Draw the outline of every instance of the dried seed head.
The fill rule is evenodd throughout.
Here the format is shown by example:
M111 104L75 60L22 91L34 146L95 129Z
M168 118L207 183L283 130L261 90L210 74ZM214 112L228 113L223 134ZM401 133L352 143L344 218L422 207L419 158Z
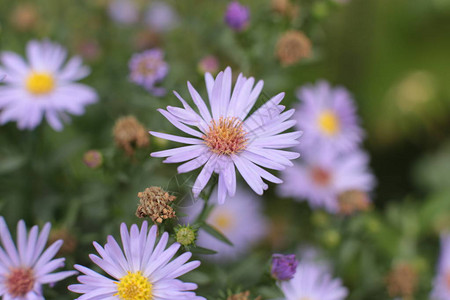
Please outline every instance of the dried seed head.
M294 5L290 0L271 0L271 6L272 10L278 14L289 17L290 19L294 19L298 16L299 12L299 7L298 5Z
M61 228L57 229L52 229L49 236L49 244L51 244L59 240L63 240L63 243L58 253L58 254L62 256L73 253L75 250L77 246L78 242L74 235L68 230L64 228Z
M391 297L400 297L405 300L409 299L413 299L413 295L417 286L418 280L418 275L416 270L410 264L406 263L400 263L393 267L393 268L388 275L386 281L388 292Z
M305 35L305 34L299 31L291 30L284 33L282 37L278 40L276 47L276 55L279 60L283 66L288 66L298 62L300 60L311 56L312 48L311 41Z
M251 300L250 297L250 293L249 291L245 291L228 297L227 300ZM263 299L260 297L256 297L258 298L254 298L254 300L259 300Z
M27 31L31 30L36 26L39 21L39 16L37 8L35 4L31 3L22 3L16 6L10 16L11 23L14 28L20 31Z
M154 223L162 223L164 220L173 218L176 216L175 212L171 206L172 202L177 198L175 196L171 195L159 187L152 187L144 189L146 190L137 194L140 199L140 203L137 209L136 214L139 218L143 218L147 217L151 218Z
M138 122L134 116L129 116L123 117L117 120L113 130L114 138L117 146L125 150L128 155L133 155L136 148L141 148L145 147L149 145L149 135L147 131L142 124Z
M339 209L339 213L343 215L350 215L356 212L361 211L367 211L370 205L370 201L369 197L366 192L358 190L349 190L342 193L338 196Z

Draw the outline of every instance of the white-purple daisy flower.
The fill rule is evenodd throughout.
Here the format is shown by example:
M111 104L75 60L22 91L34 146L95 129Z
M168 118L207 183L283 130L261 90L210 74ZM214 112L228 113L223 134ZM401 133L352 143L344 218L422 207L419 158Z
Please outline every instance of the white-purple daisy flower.
M307 85L299 89L296 96L303 102L298 107L294 117L298 120L297 127L305 133L302 139L301 149L313 151L319 147L330 147L339 151L347 151L356 148L362 140L364 134L362 129L360 128L355 105L351 96L345 88L341 87L332 88L328 82L324 81L320 81L315 85Z
M130 76L130 80L135 83L143 87L156 96L161 96L165 94L165 88L156 87L155 85L163 80L166 76L168 72L169 68L168 64L164 60L164 53L161 49L155 48L156 49L147 50L143 52L139 53L133 55L129 62Z
M88 67L82 65L81 57L73 57L64 65L67 55L66 50L61 46L46 40L41 42L32 39L27 45L26 50L28 62L24 61L20 56L12 52L2 52L0 59L0 74L6 74L4 85L0 86L0 123L4 124L11 121L16 121L19 129L32 129L40 124L44 116L51 127L58 131L64 129L61 120L69 120L68 114L79 115L84 114L85 106L97 101L97 94L93 89L83 84L74 82L87 76L90 72Z
M202 229L199 230L196 244L201 247L207 248L218 252L212 255L204 255L205 259L210 259L222 262L234 260L245 254L248 250L262 239L267 234L268 224L263 214L261 202L255 194L250 193L244 189L238 186L236 193L232 200L226 202L222 205L215 206L207 218L206 223L212 226L219 231L230 240L233 245L233 247L217 239ZM188 216L182 220L186 223L193 223L200 213L205 202L196 200L191 206L184 208L183 212ZM214 193L208 203L217 204L218 202L217 196Z
M137 3L133 0L112 0L109 4L108 8L108 12L112 20L120 24L124 24L129 25L135 23L139 20L139 8Z
M14 244L8 228L3 217L0 217L0 234L2 245L0 248L0 296L5 300L43 300L42 290L42 286L46 284L53 284L77 273L74 271L65 271L53 273L56 269L64 266L64 258L52 259L56 254L64 242L60 239L54 243L44 251L48 238L51 226L50 223L45 224L40 234L37 226L33 226L27 235L25 221L19 220L17 228L17 249Z
M333 279L327 267L318 263L310 261L301 261L298 265L295 275L291 280L279 282L280 288L285 296L284 300L301 300L305 299L310 300L343 300L347 297L348 291L343 285L341 279Z
M123 250L112 236L108 236L107 243L103 247L94 241L94 246L100 256L91 254L90 259L113 278L107 277L79 264L74 267L85 275L78 276L79 284L70 285L68 290L83 294L79 299L87 300L138 299L169 300L205 300L205 298L196 295L193 291L197 288L197 284L181 282L178 277L196 268L200 265L199 261L186 262L192 257L189 251L172 260L174 256L180 247L180 243L175 243L166 249L169 237L168 233L164 231L158 243L156 242L158 230L156 224L149 229L146 220L139 231L138 225L132 225L129 233L127 227L123 222L120 228Z
M170 163L186 162L177 168L179 173L189 172L198 168L203 167L195 182L192 190L196 198L203 189L214 172L218 174L218 200L220 204L224 203L226 196L234 196L236 188L236 179L235 166L249 185L260 196L269 187L262 179L281 184L281 180L261 167L277 170L283 170L287 166L292 166L291 160L298 157L299 153L281 150L298 144L297 140L301 135L300 131L282 133L295 125L295 121L289 118L295 113L293 109L283 112L285 107L279 104L284 96L284 92L273 97L248 117L249 112L254 106L263 87L263 82L259 81L254 88L254 78L246 78L240 74L232 92L232 69L228 67L224 72L220 72L215 80L209 72L205 74L210 110L198 92L188 83L189 92L199 112L191 108L179 94L174 92L185 108L167 106L167 110L159 110L174 126L193 137L189 138L156 132L150 132L153 136L189 145L183 147L152 153L152 157L169 157L163 162Z
M148 26L152 29L158 32L165 32L171 30L177 26L179 22L179 17L177 13L171 5L164 1L152 1L149 6L146 12L145 17L145 21Z
M437 274L434 279L433 284L433 289L431 295L431 299L436 300L450 300L450 234L442 234L441 239L441 251L437 269Z
M349 191L355 191L370 192L375 184L375 179L368 166L369 158L363 151L352 151L344 154L336 153L333 149L327 148L323 148L313 152L306 152L301 162L297 163L293 167L283 171L281 176L284 182L279 187L278 191L280 195L287 197L292 197L300 201L307 200L313 208L317 208L321 207L332 213L337 213L339 209L338 196L342 193Z

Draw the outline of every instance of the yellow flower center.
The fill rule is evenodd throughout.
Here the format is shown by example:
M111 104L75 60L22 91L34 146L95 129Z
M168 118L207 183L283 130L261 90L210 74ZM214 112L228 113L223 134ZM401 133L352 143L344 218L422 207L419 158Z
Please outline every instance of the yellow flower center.
M139 271L135 273L128 272L128 274L121 278L119 282L116 283L118 292L114 296L118 295L121 300L153 300L152 291L152 285L149 281L148 278L144 277L140 271Z
M233 226L234 222L234 219L232 215L228 212L224 211L225 212L220 212L216 214L213 218L212 224L216 227L221 230L225 230L229 229Z
M14 268L16 269L11 269L9 274L6 279L6 286L8 290L8 294L14 298L21 298L25 296L28 292L32 290L35 282L35 278L32 269L26 268Z
M208 132L202 137L205 143L209 148L213 152L220 155L230 155L238 153L245 149L247 144L248 139L246 138L246 134L247 134L243 128L243 124L238 118L234 117L228 117L226 118L220 117L218 121L214 120L210 124Z
M340 129L340 122L338 118L335 113L330 110L325 110L319 115L318 120L319 126L320 128L326 135L331 136L336 135Z
M26 81L26 87L29 92L33 94L38 95L46 94L52 91L54 88L55 83L52 75L46 72L31 72Z

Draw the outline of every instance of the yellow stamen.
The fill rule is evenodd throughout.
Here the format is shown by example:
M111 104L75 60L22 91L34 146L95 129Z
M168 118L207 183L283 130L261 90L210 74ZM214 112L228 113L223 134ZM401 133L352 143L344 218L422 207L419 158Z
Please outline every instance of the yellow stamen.
M202 137L206 144L212 152L221 155L229 155L236 154L240 152L245 149L248 140L244 129L242 123L238 118L234 117L228 117L226 118L220 117L218 121L214 120L210 124L208 132Z
M335 113L330 110L325 110L319 115L318 120L319 126L320 128L326 135L331 136L336 135L340 129L340 122L338 118Z
M218 229L222 231L229 229L232 227L234 222L233 217L229 212L223 211L224 212L219 212L213 216L212 225L213 225Z
M117 286L118 293L114 294L114 296L118 296L122 300L153 300L152 289L152 285L148 279L148 278L144 277L140 271L139 271L135 273L128 272L128 274L121 278L119 282L116 282Z
M26 81L26 87L29 92L33 94L38 95L46 94L52 91L54 88L55 83L52 75L46 72L31 72Z

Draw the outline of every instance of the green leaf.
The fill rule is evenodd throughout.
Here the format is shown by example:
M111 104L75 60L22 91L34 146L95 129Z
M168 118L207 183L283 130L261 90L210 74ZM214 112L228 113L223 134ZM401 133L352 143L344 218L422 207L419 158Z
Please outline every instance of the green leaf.
M196 254L207 255L212 255L217 253L217 251L210 249L205 248L196 246L196 247L191 248L189 249L192 253Z
M0 174L4 174L12 172L17 170L23 166L26 162L26 158L22 156L8 156L10 157L5 157L0 160Z
M205 230L208 233L217 239L231 246L233 246L232 242L219 231L210 225L206 223L201 224L201 228Z

